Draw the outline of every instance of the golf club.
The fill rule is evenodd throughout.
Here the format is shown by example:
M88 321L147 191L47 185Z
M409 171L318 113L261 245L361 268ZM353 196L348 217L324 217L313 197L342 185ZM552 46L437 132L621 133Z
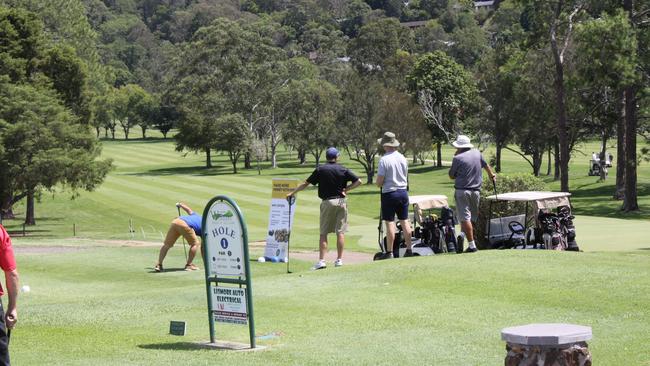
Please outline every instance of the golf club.
M185 256L185 263L187 264L188 257L187 256L186 245L184 237L181 234L182 239L184 252ZM181 206L179 202L177 202L176 205L178 211L178 215L179 217L181 216L180 209Z
M288 217L288 222L287 243L287 251L286 255L287 261L287 274L292 273L289 269L289 255L291 231L291 221L292 207L295 202L295 196L291 196L287 197L287 201L289 206Z
M380 193L380 208L379 212L378 231L378 244L380 248L380 252L374 254L373 260L377 260L383 256L386 252L387 251L386 246L383 240L383 234L382 215L381 194L381 188L379 189Z

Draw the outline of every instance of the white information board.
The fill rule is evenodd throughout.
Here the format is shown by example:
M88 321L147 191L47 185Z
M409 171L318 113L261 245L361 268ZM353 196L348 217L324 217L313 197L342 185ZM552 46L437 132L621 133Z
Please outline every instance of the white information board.
M237 211L226 201L215 201L210 207L207 216L204 229L206 254L209 276L232 276L245 277L245 271L243 249L243 235L242 226L239 219L235 213Z
M265 248L264 257L277 257L280 261L284 261L288 256L288 244L291 227L295 213L295 200L291 208L285 196L298 186L299 181L295 179L284 179L274 178L272 181L272 194L271 205L269 215L269 222Z
M244 288L212 286L212 310L215 321L224 323L239 324L247 325L247 312L246 291Z

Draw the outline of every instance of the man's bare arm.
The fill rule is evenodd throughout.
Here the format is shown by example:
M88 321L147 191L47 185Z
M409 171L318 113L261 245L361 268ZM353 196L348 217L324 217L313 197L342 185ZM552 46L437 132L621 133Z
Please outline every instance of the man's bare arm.
M19 277L18 272L15 268L14 270L8 271L5 272L5 277L8 299L8 303L5 318L6 325L8 329L12 329L17 321L17 299L18 295Z

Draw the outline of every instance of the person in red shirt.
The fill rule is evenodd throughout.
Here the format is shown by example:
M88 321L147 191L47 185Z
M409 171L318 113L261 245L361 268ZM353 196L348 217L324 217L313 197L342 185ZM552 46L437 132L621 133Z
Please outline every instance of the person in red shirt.
M5 313L0 300L0 365L10 365L8 346L9 340L9 332L15 325L17 321L17 309L16 304L17 299L19 278L10 237L3 226L0 224L0 268L5 272L5 279L8 298L7 309ZM0 297L4 294L2 286L0 284Z

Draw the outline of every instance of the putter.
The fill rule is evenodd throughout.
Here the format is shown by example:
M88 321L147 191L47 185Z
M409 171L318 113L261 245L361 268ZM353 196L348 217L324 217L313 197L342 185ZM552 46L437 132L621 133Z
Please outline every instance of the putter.
M286 198L289 205L288 218L288 223L287 244L287 274L293 273L289 270L289 254L291 231L291 221L292 207L295 202L295 196L290 196Z
M184 237L181 234L182 239L184 252L185 256L185 261L187 265L188 256L187 258L187 256L186 245ZM178 215L179 217L181 216L180 211L180 203L176 203L176 206L178 211Z

